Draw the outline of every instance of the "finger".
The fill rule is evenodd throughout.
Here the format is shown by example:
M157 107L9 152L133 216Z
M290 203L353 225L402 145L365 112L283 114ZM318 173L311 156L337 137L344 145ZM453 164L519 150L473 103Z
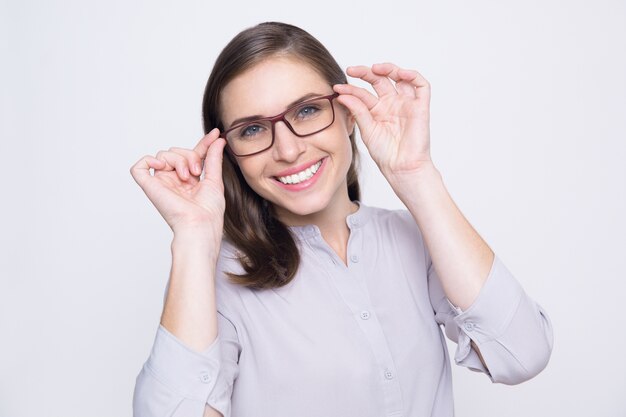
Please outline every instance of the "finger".
M202 160L204 160L207 154L207 152L211 144L220 136L220 132L218 128L214 128L201 139L194 148L193 150L199 155Z
M399 75L402 69L395 65L391 63L381 63L379 64L374 64L372 67L372 71L376 74L387 77L394 81L396 90L402 95L406 95L414 99L416 96L415 86L408 83Z
M216 138L210 145L207 151L205 162L205 173L204 180L221 181L222 179L222 171L223 151L226 144L226 140L222 138Z
M366 137L374 122L371 114L365 103L364 103L356 96L343 94L335 99L349 109L349 110L355 117L360 130Z
M380 63L372 65L372 71L377 75L389 77L396 82L403 81L409 81L416 87L420 87L430 84L417 70L403 69L392 63Z
M413 70L400 69L398 72L399 77L401 77L403 81L410 84L415 87L416 91L416 97L425 100L428 102L430 101L431 93L431 86L429 82L417 71Z
M184 157L187 161L187 165L189 168L190 172L196 176L200 176L202 172L202 157L193 150L175 147L171 147L169 151L180 155Z
M159 170L160 169L164 169L166 163L150 155L146 155L137 162L130 168L130 172L133 178L138 185L143 188L145 184L152 176L149 169Z
M371 84L378 95L380 97L397 94L397 92L388 77L375 74L370 67L364 66L353 66L347 68L347 74L352 77L361 79Z
M400 68L393 64L389 63L383 63L381 64L375 64L372 66L372 70L379 75L384 75L396 82L396 88L401 89L408 92L407 86L413 87L412 93L419 98L430 98L430 84L418 71Z
M190 174L186 158L176 153L168 151L159 151L156 156L156 158L163 161L167 163L168 167L165 168L165 170L173 170L175 169L178 175L182 180L186 180L190 178Z
M348 84L337 84L333 86L333 90L341 94L347 94L352 95L360 99L366 106L370 110L378 103L378 99L375 95L363 88Z

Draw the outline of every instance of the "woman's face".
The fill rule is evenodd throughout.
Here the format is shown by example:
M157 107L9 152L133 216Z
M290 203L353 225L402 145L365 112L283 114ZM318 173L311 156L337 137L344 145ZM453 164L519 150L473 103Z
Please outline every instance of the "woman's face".
M279 218L288 224L299 224L296 217L319 213L329 208L349 203L346 180L346 175L353 157L349 138L354 126L354 120L343 106L333 100L335 119L330 127L313 135L302 137L296 136L282 121L275 124L273 147L255 155L235 158L246 181L255 192L274 205ZM254 66L229 82L221 93L221 116L225 129L230 128L235 120L257 115L265 117L274 116L281 113L304 96L325 96L333 93L332 86L306 63L288 57L273 57ZM300 178L292 177L310 168L315 172L312 177L299 182ZM308 177L313 171L308 171L304 177Z

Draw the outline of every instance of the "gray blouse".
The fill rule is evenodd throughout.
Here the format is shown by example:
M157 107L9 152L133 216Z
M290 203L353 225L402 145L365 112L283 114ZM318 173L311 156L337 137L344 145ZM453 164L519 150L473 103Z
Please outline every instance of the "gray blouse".
M227 417L346 417L448 417L454 415L450 361L440 324L444 326L446 336L457 343L454 359L457 364L486 374L493 382L516 384L533 377L545 367L551 354L553 340L551 323L544 310L525 293L520 285L496 255L487 280L474 303L465 311L456 308L446 298L417 225L408 211L376 208L359 203L359 209L345 219L350 230L347 267L325 241L315 225L291 227L301 253L301 265L294 279L284 287L267 290L252 290L230 283L223 271L242 273L243 269L236 259L236 248L223 240L216 275L216 292L218 315L218 338L204 352L196 353L160 325L151 353L137 378L133 404L134 416L201 416L207 403ZM478 347L488 368L484 367L471 345L472 340Z

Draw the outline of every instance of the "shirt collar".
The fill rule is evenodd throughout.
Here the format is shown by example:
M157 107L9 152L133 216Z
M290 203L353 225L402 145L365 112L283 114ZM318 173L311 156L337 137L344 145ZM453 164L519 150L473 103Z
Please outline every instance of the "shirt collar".
M352 232L354 229L362 227L368 221L371 216L372 208L369 207L357 200L352 201L358 205L357 211L348 215L346 218L346 223ZM305 240L322 234L316 224L309 224L308 225L296 226L287 226L292 232L293 236L301 240Z

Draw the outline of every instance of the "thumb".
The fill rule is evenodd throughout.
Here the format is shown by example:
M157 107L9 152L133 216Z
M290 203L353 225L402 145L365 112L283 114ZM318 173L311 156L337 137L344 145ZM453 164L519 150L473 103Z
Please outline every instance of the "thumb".
M222 180L222 170L223 154L226 143L226 140L222 138L216 138L209 146L204 164L205 173L204 180L208 180L218 182Z
M361 133L362 139L366 141L370 131L373 130L374 120L366 105L356 96L347 94L342 94L336 99L342 104L354 115L357 124Z

